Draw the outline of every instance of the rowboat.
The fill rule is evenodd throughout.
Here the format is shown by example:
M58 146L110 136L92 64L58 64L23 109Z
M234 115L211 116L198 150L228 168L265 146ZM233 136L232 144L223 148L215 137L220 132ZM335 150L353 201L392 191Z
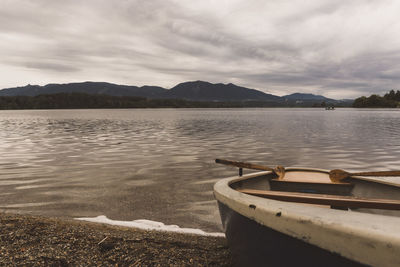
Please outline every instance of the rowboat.
M220 180L214 186L214 195L217 200L223 226L233 258L233 262L238 266L375 266L400 266L400 184L355 175L332 181L332 171L318 169L293 167L284 169L284 175L278 171L268 170L242 175L242 167L248 166L238 164L240 175ZM216 160L227 165L227 161ZM260 170L264 168L254 168Z

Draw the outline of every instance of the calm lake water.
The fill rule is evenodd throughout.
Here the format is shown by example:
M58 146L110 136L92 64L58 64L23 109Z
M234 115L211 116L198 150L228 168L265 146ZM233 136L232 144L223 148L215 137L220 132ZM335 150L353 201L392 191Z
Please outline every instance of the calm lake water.
M103 215L116 220L146 219L211 231L221 231L219 216L212 192L213 185L218 179L238 174L236 168L214 164L215 158L224 158L268 165L299 166L331 169L340 168L350 171L400 169L400 110L339 109L332 111L316 109L131 109L127 110L62 110L0 111L0 211L6 211L64 217L85 217Z

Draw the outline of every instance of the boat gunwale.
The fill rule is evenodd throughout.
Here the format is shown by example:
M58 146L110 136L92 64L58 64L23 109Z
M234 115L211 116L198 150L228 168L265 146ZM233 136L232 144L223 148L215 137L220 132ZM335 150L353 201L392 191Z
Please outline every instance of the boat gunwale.
M242 215L272 229L341 255L352 260L372 265L389 266L400 264L400 260L397 256L400 252L400 231L394 229L399 229L400 217L354 212L350 212L343 216L343 211L296 203L267 199L249 195L237 191L230 186L240 181L271 174L271 171L262 171L239 176L234 176L220 180L214 186L214 194L217 200ZM328 170L308 168L293 167L286 170L291 171L305 171L329 173ZM352 244L356 248L357 253L350 252L344 245ZM363 178L359 179L386 184L389 183ZM379 253L376 252L379 247ZM299 209L299 205L303 206Z

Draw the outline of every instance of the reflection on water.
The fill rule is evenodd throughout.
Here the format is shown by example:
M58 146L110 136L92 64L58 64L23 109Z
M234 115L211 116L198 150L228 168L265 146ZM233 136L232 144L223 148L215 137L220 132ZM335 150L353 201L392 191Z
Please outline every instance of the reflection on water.
M366 110L338 109L334 111L315 109L184 109L136 110L80 110L0 111L0 209L53 216L86 217L104 214L113 219L122 220L147 219L188 227L197 227L211 231L219 230L219 220L216 206L212 193L212 184L220 177L236 175L236 169L214 164L215 157L254 162L271 166L279 165L345 169L349 171L399 169L400 157L400 112L396 110Z

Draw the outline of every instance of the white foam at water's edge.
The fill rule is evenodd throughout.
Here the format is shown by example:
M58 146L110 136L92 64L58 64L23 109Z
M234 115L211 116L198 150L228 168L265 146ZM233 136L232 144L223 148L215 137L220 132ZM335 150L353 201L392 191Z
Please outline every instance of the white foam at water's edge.
M106 224L120 226L137 228L145 230L152 230L169 232L182 233L193 234L207 236L223 237L226 235L223 233L208 233L203 231L203 230L191 228L181 228L176 225L165 225L165 223L148 220L143 219L130 221L124 221L112 220L103 215L91 218L74 218L77 220Z

